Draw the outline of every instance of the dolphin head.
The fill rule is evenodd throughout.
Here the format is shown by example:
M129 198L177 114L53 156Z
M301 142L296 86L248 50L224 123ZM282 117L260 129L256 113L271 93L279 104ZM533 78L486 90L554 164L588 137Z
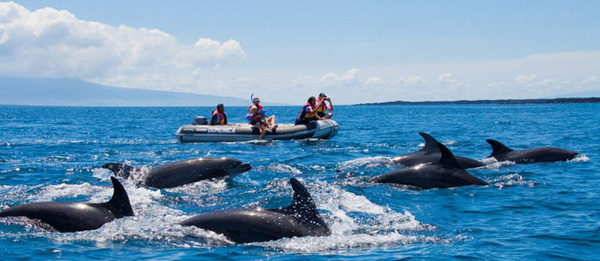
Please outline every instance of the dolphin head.
M103 165L102 164L102 168L111 170L115 175L124 178L128 178L133 170L134 168L128 165L120 163L108 163Z
M242 162L236 159L232 158L222 158L223 161L229 163L227 164L223 164L223 169L227 174L228 175L235 175L243 173L248 171L252 168L251 164Z

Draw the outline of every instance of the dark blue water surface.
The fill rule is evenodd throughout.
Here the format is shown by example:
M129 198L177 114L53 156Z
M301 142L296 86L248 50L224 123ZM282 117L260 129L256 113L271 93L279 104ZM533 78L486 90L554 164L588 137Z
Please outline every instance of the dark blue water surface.
M22 258L150 258L163 259L233 258L262 259L283 257L292 258L394 259L412 257L507 259L560 258L597 259L600 255L600 104L562 104L557 105L387 106L378 107L337 106L334 118L340 125L339 135L331 140L313 140L227 143L178 143L174 134L179 126L190 123L194 115L207 115L212 108L113 108L0 106L0 208L40 201L75 201L104 202L111 196L110 173L98 167L107 162L125 162L135 166L152 167L175 161L199 157L234 157L252 164L253 170L229 180L205 181L180 188L161 190L137 186L135 180L124 180L136 215L109 223L97 230L73 233L47 232L24 220L0 219L0 249L3 257ZM464 187L452 189L412 190L407 188L368 183L369 178L397 168L390 161L391 157L417 150L424 146L418 131L428 132L457 154L483 160L492 150L484 139L494 138L516 149L544 146L555 146L574 150L583 154L569 162L517 165L507 162L488 161L488 167L469 171L493 185L485 187ZM332 236L295 238L252 244L233 244L220 235L195 228L184 228L175 224L195 214L222 209L285 206L291 202L290 177L295 177L304 182L332 231ZM291 123L299 107L269 107L267 112L277 115L279 122ZM232 107L226 109L231 122L242 121L246 108Z

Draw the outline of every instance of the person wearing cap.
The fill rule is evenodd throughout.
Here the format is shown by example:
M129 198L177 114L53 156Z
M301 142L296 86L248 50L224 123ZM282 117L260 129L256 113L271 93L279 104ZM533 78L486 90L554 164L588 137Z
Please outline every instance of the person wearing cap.
M330 98L327 97L324 93L320 93L318 98L316 101L317 105L321 105L316 108L316 113L319 117L321 119L329 119L332 117L332 113L326 113L326 111L333 111L333 105ZM329 102L329 106L328 107L327 102Z
M251 125L252 125L260 130L260 139L264 139L267 132L271 132L275 130L278 126L275 122L275 114L267 118L266 113L263 107L260 103L260 99L257 97L252 98L253 105L249 107L249 112L246 117L249 121Z
M210 125L226 125L227 123L227 117L224 110L224 105L222 104L218 104L216 108L217 109L212 112L212 117L210 123Z

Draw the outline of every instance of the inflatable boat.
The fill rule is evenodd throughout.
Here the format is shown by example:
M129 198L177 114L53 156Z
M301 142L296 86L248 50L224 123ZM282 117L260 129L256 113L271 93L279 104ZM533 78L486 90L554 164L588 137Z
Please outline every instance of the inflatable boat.
M203 119L198 120L199 116L194 121L194 125L185 125L180 127L176 133L177 139L181 142L230 142L258 140L260 134L259 130L247 123L238 123L223 125L207 125ZM338 125L336 121L330 120L320 120L305 124L298 125L290 124L278 124L278 128L271 133L266 133L265 140L284 140L313 138L324 139L329 139L335 136L338 131Z

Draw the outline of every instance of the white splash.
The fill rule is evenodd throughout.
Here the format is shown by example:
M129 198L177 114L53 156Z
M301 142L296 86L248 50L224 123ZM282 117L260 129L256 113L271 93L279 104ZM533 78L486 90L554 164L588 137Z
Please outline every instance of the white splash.
M583 154L579 154L573 159L569 161L576 162L589 162L590 160L590 158L586 156L588 155Z
M165 189L170 192L175 192L185 194L192 195L196 197L199 196L215 194L223 192L227 189L227 182L223 179L218 179L214 180L204 180L187 185L173 188Z
M86 195L101 193L107 190L110 190L110 195L112 195L112 190L106 187L98 186L94 186L86 182L81 184L68 184L48 185L42 189L37 193L30 194L27 198L28 201L35 202L40 202L53 201L59 198L75 198L79 196Z
M355 159L343 162L338 164L338 169L343 170L353 169L360 168L370 168L381 167L392 166L394 165L391 158L382 156L377 156L375 157L368 157Z
M534 185L538 183L537 182L532 180L528 180L518 174L514 173L512 174L504 175L499 177L495 179L491 182L494 186L497 186L500 190L508 186L514 186L525 185L531 187L536 186Z
M482 164L483 163L486 165L480 168L494 170L498 170L502 167L513 165L515 165L515 162L509 161L497 161L494 157L490 157L482 160Z
M459 142L453 140L449 140L449 141L442 142L443 144L448 146L455 145Z
M403 213L398 213L389 208L380 206L369 201L366 197L343 190L333 185L322 182L311 183L310 191L316 204L330 228L332 232L330 236L318 237L305 237L285 238L273 241L250 244L288 252L320 252L331 249L352 248L356 247L371 246L390 243L395 244L406 244L416 242L439 242L445 240L434 237L409 235L402 235L402 231L413 231L433 230L432 226L419 222L407 210Z
M298 175L302 174L302 171L290 165L284 164L276 164L274 165L269 165L267 168L268 170L276 172L286 173Z
M419 222L410 212L399 213L387 207L380 206L370 201L364 196L355 194L342 189L336 185L318 181L311 183L308 188L318 208L332 232L331 236L319 237L287 238L273 241L253 244L262 247L290 252L318 252L333 249L348 248L386 244L407 244L415 242L425 242L442 243L452 239L446 239L433 236L415 235L414 232L423 231L432 231L435 227ZM9 237L42 237L63 243L78 241L92 242L99 247L125 244L130 240L146 240L155 243L184 248L203 248L233 244L222 235L193 227L183 227L177 224L195 214L185 214L180 210L171 208L161 203L165 200L162 190L140 187L133 180L124 180L123 184L127 190L135 216L118 219L108 223L96 230L71 233L57 233L45 231L33 226L26 227L25 232L12 233L1 233L0 236ZM35 199L53 199L78 195L89 196L88 202L105 202L111 197L113 190L109 184L102 186L94 186L87 183L71 185L67 184L49 185L41 188L39 195ZM170 192L185 193L218 193L227 188L224 180L199 182L189 186L169 190ZM272 181L263 189L290 192L290 186L286 179Z

